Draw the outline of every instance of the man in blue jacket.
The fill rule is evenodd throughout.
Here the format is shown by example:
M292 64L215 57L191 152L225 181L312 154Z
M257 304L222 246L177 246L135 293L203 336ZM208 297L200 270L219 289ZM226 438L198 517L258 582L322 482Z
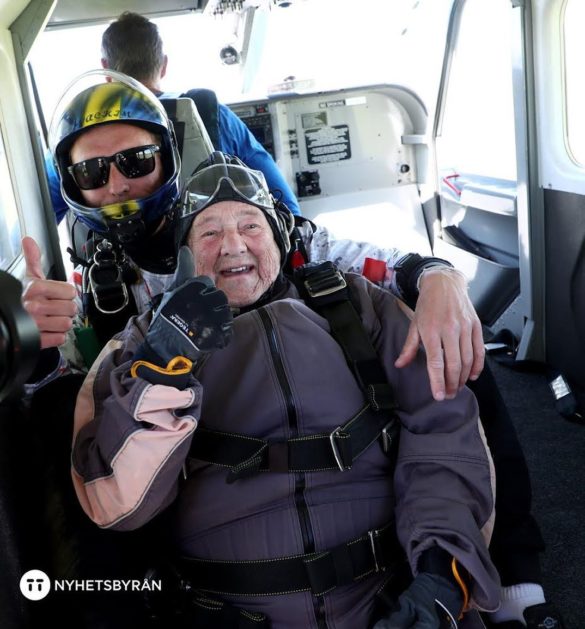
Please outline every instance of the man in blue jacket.
M270 189L294 214L300 214L298 201L272 157L231 109L218 102L213 92L206 89L193 89L183 94L167 94L174 97L185 96L193 99L215 149L238 157L248 166L263 173ZM156 25L141 15L130 12L125 12L107 28L102 37L102 66L129 75L141 82L159 97L167 96L161 88L161 81L166 73L168 59L163 50L163 43ZM65 215L68 208L60 193L59 179L51 159L46 162L53 207L58 223Z
M163 51L163 44L157 26L141 15L130 12L125 12L107 28L102 37L102 64L104 68L120 71L140 81L158 96L164 96L164 91L161 87L161 81L166 73L168 58ZM194 100L215 148L229 154L237 156L248 166L263 173L270 189L274 193L281 192L280 200L295 214L300 214L298 202L294 194L271 156L232 110L217 101L214 94L208 90L192 90L180 95L190 97Z

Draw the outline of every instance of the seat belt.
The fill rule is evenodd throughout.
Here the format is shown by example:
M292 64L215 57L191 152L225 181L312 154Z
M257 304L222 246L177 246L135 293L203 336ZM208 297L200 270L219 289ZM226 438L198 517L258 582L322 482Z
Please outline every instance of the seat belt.
M492 355L495 361L517 371L536 371L544 373L549 387L553 396L555 409L565 420L580 424L585 424L585 413L580 404L567 379L561 372L545 363L527 360L516 360L515 356L518 348L516 339L513 333L507 329L502 329L485 344L487 354Z
M555 408L560 415L565 419L572 422L583 424L585 421L584 414L579 406L577 399L569 384L563 374L557 370L550 368L547 371L547 380L555 401Z

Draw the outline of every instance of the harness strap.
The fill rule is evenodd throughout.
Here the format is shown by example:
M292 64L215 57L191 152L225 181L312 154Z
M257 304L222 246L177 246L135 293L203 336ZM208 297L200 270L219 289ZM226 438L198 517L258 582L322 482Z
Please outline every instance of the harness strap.
M337 587L350 584L377 573L397 570L403 557L402 551L395 533L395 527L393 522L380 529L370 530L360 537L325 551L293 556L281 557L267 560L233 561L217 561L195 558L181 558L180 570L193 588L223 595L259 596L279 595L310 590L315 596L324 595Z
M295 284L308 305L329 322L332 335L342 348L346 359L373 409L377 410L393 410L395 406L393 392L377 353L358 313L351 300L350 293L344 278L331 261L315 263L309 263L295 270L294 277Z
M278 441L255 438L243 435L210 430L202 426L195 432L190 451L190 457L210 463L231 468L227 478L227 483L262 472L306 472L336 469L343 471L351 468L353 463L378 437L382 436L384 450L388 452L397 441L398 421L387 413L375 413L367 404L347 423L335 429L329 434L319 434Z

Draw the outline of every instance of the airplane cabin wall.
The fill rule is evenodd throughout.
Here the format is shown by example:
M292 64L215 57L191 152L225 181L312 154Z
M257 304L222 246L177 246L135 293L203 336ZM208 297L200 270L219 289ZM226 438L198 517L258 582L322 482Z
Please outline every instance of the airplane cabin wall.
M338 237L371 242L384 247L394 247L431 256L431 248L424 220L419 188L420 172L426 172L426 147L424 137L426 126L426 110L414 94L399 86L372 86L304 95L282 96L262 102L230 105L251 129L264 146L271 152L298 197L303 215L328 228Z

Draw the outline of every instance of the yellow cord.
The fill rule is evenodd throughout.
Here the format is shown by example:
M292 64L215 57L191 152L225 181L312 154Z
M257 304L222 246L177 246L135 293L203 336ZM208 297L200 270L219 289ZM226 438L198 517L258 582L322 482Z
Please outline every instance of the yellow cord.
M463 616L463 612L468 609L469 599L469 591L464 581L459 572L456 558L452 558L451 567L454 576L463 593L463 602L462 611L458 619L459 621Z
M137 371L140 366L144 366L158 373L166 375L183 375L188 373L192 370L193 364L189 359L181 356L177 356L170 360L166 367L167 368L162 368L152 363L142 360L137 361L132 365L130 373L132 377L137 377Z

